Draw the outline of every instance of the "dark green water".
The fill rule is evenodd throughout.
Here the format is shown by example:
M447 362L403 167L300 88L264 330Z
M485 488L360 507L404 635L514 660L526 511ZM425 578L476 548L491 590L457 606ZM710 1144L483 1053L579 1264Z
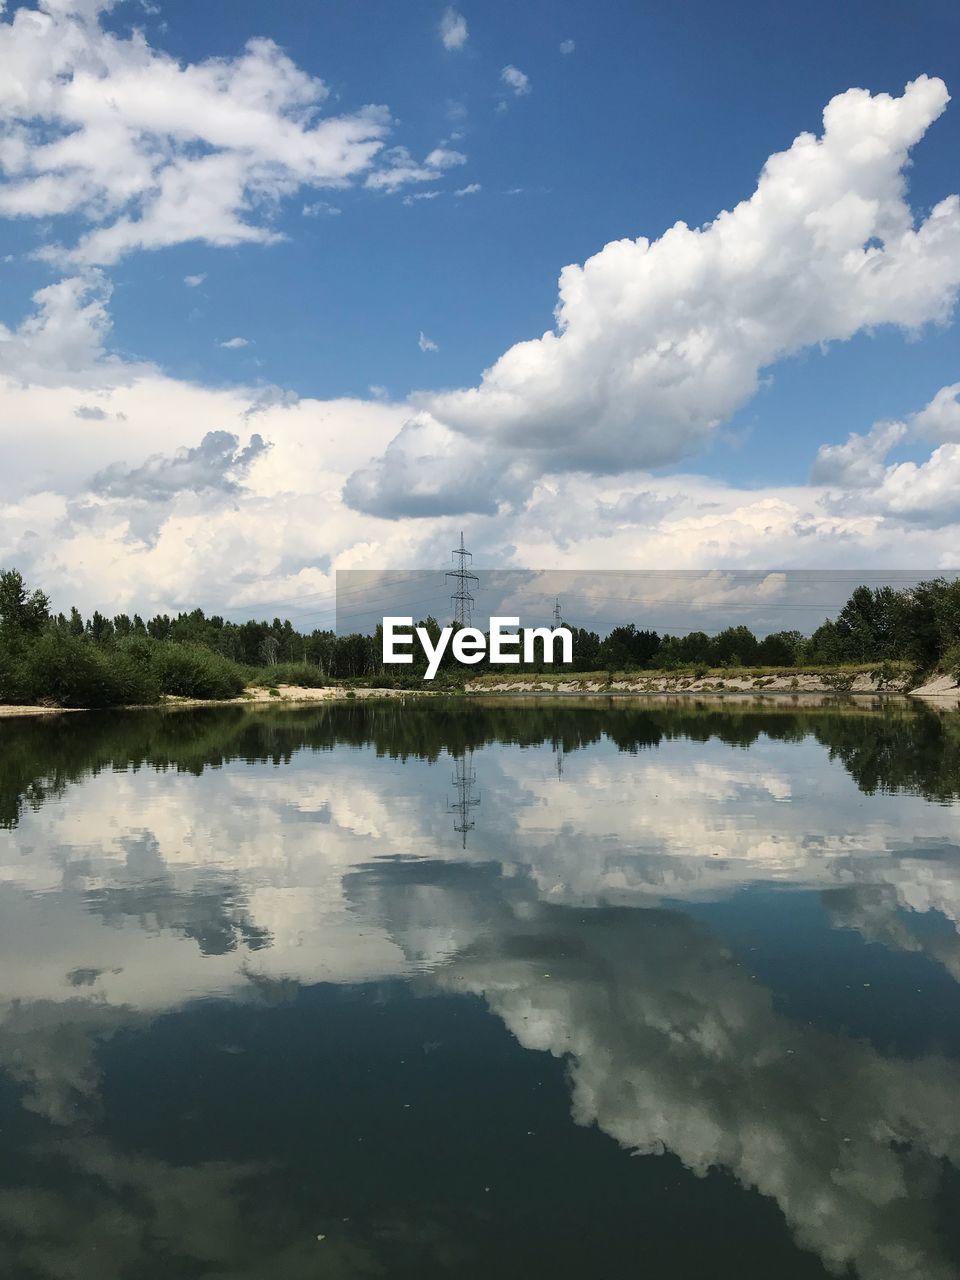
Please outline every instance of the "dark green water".
M730 1280L947 1280L960 1272L960 716L894 706L459 701L243 711L235 708L0 722L0 1275L6 1280L367 1277L634 1277Z

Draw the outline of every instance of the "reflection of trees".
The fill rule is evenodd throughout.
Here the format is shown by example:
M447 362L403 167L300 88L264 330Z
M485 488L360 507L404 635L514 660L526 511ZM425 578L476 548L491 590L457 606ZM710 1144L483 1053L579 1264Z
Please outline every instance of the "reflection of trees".
M890 704L872 710L847 701L824 706L731 702L721 707L692 701L574 700L481 700L462 698L367 701L290 709L247 710L237 707L190 710L76 714L46 719L7 720L0 743L0 826L15 826L23 805L36 808L84 776L115 768L173 769L197 774L231 760L285 763L300 750L326 751L340 745L373 746L379 755L436 759L445 751L458 757L494 741L529 746L548 743L568 754L606 738L627 753L655 747L664 739L717 740L743 748L762 737L795 742L813 734L845 767L864 791L907 791L940 801L960 796L960 715Z
M828 732L815 730L816 736L830 750L831 758L839 759L854 778L861 790L869 794L879 791L917 793L931 800L946 801L960 797L960 713L939 714L928 711L916 717L884 716L881 732L869 723L851 717L832 722Z
M420 957L426 928L440 911L459 948L433 957L437 966L429 981L447 990L480 994L524 1047L568 1058L574 1120L599 1127L625 1148L641 1156L673 1151L697 1175L718 1167L777 1202L799 1244L816 1252L831 1271L853 1266L862 1280L948 1280L956 1274L938 1239L934 1195L944 1159L960 1165L960 1069L935 1054L910 1061L883 1056L868 1044L793 1023L775 1011L770 995L704 930L682 914L660 910L578 910L542 906L520 878L493 881L485 869L396 862L353 878L351 893L391 917L397 939Z

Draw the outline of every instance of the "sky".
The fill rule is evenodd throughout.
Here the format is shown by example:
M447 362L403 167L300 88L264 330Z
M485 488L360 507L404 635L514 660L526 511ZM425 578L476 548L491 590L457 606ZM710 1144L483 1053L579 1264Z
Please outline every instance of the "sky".
M462 529L478 565L542 570L956 568L960 543L960 380L955 310L960 277L960 104L960 13L949 3L784 6L531 3L440 4L381 0L203 0L9 0L0 12L0 559L46 589L57 606L145 613L199 606L233 617L287 613L305 626L331 622L336 571L445 566Z

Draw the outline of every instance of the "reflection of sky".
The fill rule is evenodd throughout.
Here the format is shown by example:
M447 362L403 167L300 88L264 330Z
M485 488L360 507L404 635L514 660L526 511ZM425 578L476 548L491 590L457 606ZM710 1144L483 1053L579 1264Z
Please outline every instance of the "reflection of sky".
M797 1026L775 1010L769 993L676 905L724 899L751 885L820 891L831 920L897 953L923 952L960 979L960 810L907 795L866 796L817 741L759 741L748 749L678 738L637 754L621 754L607 741L566 754L561 778L551 747L490 746L472 758L482 800L464 851L450 812L452 760L390 760L364 748L298 753L286 767L233 762L199 775L144 769L89 777L0 834L0 1062L24 1089L24 1106L60 1125L96 1110L95 1040L212 994L250 1002L269 984L364 983L399 975L432 989L480 994L522 1045L570 1058L574 1116L636 1152L672 1151L697 1174L717 1165L777 1202L797 1240L833 1267L853 1263L864 1280L946 1279L927 1205L938 1159L960 1157L960 1070L936 1055L904 1062L832 1032ZM951 924L931 940L913 921L933 911ZM222 1189L239 1173L224 1169L209 1181Z
M681 912L652 909L639 913L571 913L531 902L525 881L500 881L495 897L478 885L408 866L384 870L374 891L396 910L398 937L410 932L416 948L419 917L433 918L437 880L446 885L449 918L459 917L464 948L455 959L437 969L432 980L448 990L480 994L523 1046L569 1059L574 1120L598 1127L635 1155L672 1152L699 1176L718 1166L777 1202L801 1246L815 1251L832 1270L854 1264L864 1280L945 1279L955 1274L937 1244L931 1197L941 1158L960 1164L960 1066L936 1054L907 1061L883 1056L866 1043L796 1025L776 1012L770 995L731 954ZM370 893L369 882L358 876L357 893Z

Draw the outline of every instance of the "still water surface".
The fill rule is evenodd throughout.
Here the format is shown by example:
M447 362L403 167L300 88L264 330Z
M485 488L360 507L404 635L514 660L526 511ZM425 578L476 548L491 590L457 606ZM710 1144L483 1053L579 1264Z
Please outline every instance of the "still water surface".
M491 1276L789 1280L844 1275L870 1280L947 1280L960 1272L960 716L898 706L477 701L366 702L259 712L231 708L0 722L0 1275L11 1280Z

